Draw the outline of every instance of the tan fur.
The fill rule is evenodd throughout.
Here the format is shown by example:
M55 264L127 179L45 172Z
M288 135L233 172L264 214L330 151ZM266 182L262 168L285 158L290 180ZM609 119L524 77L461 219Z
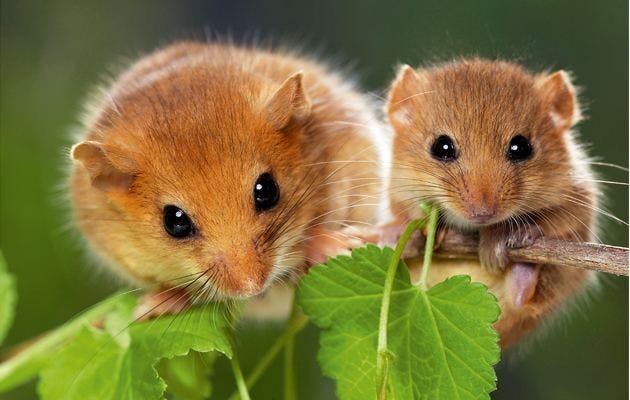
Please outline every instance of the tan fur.
M525 222L526 217L540 227L544 236L569 240L590 241L595 238L595 212L598 192L587 164L588 159L576 142L570 128L581 118L575 90L563 71L552 74L533 74L513 63L473 59L457 61L417 71L404 66L391 87L386 112L394 130L390 196L394 213L403 221L420 216L417 205L420 200L433 201L441 206L444 221L450 229L482 231L489 228L470 222L471 203L496 208L496 216L488 225L503 225L507 231ZM471 274L475 280L486 283L499 300L503 312L496 326L500 334L502 346L509 346L530 331L580 287L593 274L582 269L542 266L533 297L522 307L515 306L507 271L494 272L475 263L438 262L437 267L431 270L432 280L436 282L449 275L460 273ZM444 164L431 157L430 148L433 141L442 133L452 136L459 153L458 161ZM511 138L518 134L527 135L534 147L534 157L520 164L512 164L505 157Z
M144 286L189 282L183 277L208 271L192 287L216 298L247 297L259 294L274 281L299 273L306 264L306 249L317 246L318 237L336 232L352 220L372 224L379 192L377 151L372 140L374 121L372 105L344 78L307 59L290 54L221 44L181 43L160 50L139 60L120 76L87 113L82 141L73 148L74 167L71 180L74 220L91 246L116 272ZM258 175L271 170L280 188L280 203L273 209L259 214L254 209L253 187ZM170 203L184 209L198 229L196 237L174 239L164 231L162 209Z

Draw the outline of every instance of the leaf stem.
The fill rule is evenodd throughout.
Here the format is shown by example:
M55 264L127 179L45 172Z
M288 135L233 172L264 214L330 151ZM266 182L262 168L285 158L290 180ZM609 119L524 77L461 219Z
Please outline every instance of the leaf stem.
M77 335L82 328L91 323L101 318L115 307L121 300L121 296L125 296L129 293L121 293L113 296L95 305L63 325L45 334L41 337L0 364L0 393L4 392L25 382L33 378L50 359L54 354L56 349L72 337Z
M419 281L416 285L422 289L427 291L427 280L433 254L438 218L438 208L433 206L427 206L429 208L424 210L428 212L428 222L426 227L427 233L423 262Z
M290 335L287 339L284 349L284 400L295 400L297 396L295 386L296 381L294 360L295 344L295 335ZM295 319L297 314L300 312L294 299L289 321L289 325Z
M378 400L383 400L387 398L387 388L389 361L390 354L387 349L387 332L389 312L391 296L395 274L404 250L410 238L414 231L421 228L426 223L426 218L415 220L409 223L402 235L398 241L392 257L389 263L385 279L382 303L380 313L376 371Z
M242 400L250 400L248 389L240 366L235 338L234 337L234 330L230 329L228 334L230 338L233 353L231 359L230 357L230 362L235 380L240 398Z
M300 312L292 315L292 319L287 322L287 326L285 330L279 338L272 345L262 357L249 375L246 380L247 387L250 389L256 384L259 379L269 367L274 360L287 343L291 339L307 325L308 319L303 313ZM240 399L239 398L238 392L234 392L229 399L234 400Z

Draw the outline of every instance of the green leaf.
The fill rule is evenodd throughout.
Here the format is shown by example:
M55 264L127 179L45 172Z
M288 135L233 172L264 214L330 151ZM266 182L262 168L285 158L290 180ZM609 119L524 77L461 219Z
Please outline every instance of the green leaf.
M110 334L116 342L117 342L123 347L127 347L130 342L130 330L128 328L135 320L134 311L137 305L138 301L137 297L134 295L121 296L121 297L113 306L111 310L103 316L103 326L106 332Z
M388 393L390 399L468 399L489 398L489 393L496 388L496 377L492 367L499 359L498 336L490 325L498 319L499 308L494 297L481 283L471 283L468 276L452 277L426 291L412 285L407 268L401 263L396 274L392 294L388 330L390 356ZM311 269L301 281L298 290L298 300L305 313L321 328L319 361L324 373L337 381L337 392L340 399L372 399L376 397L376 354L380 308L387 265L393 254L393 249L369 246L353 250L351 257L341 256Z
M17 353L0 364L0 393L3 393L35 377L50 361L63 346L78 335L85 327L101 319L113 310L127 309L136 302L135 296L130 293L118 293L95 305L59 327L41 336Z
M213 372L213 365L217 355L217 352L205 353L200 353L195 351L191 351L186 355L162 360L157 366L158 373L165 381L167 385L166 391L173 395L175 399L182 400L201 400L210 398L211 392L210 378Z
M0 250L0 343L1 345L13 322L15 308L17 300L17 295L15 281L14 277L8 273L6 262Z
M217 350L231 359L232 353L228 331L230 326L225 305L211 304L180 314L164 317L134 325L129 330L129 340L118 338L116 334L112 335L107 325L108 321L113 328L123 320L129 311L124 308L117 310L119 316L107 316L106 321L106 330L85 328L80 335L59 352L51 363L42 371L38 390L42 399L139 399L162 399L167 384L159 376L155 366L161 359L187 355L191 349L203 353Z

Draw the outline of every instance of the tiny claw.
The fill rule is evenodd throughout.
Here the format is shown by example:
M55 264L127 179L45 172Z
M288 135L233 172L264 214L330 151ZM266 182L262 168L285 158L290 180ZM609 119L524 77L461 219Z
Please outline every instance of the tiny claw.
M433 248L433 250L437 250L441 245L444 240L445 237L447 232L447 228L439 225L436 233L435 240Z
M507 280L512 293L512 297L514 305L520 308L529 303L533 297L535 293L538 281L540 266L536 264L521 262L516 262L511 265L507 275Z
M514 231L509 234L507 238L507 246L511 248L519 248L528 247L532 245L536 240L542 236L542 232L537 226L531 225L527 225L524 227L520 227Z
M497 272L503 271L509 262L507 255L506 248L503 244L499 243L494 244L487 247L480 247L479 252L479 256L481 264L488 269L492 271Z
M422 235L425 237L429 236L428 235L428 227L425 225L424 225L421 230Z
M480 236L479 249L478 253L481 264L488 269L495 272L500 272L508 265L509 259L507 255L507 250L506 239L500 230L491 228L486 230L480 230Z
M441 245L443 241L447 231L447 228L442 226L438 226L436 232L434 241L433 250L437 250ZM428 235L428 228L425 224L420 231L423 237L426 238Z

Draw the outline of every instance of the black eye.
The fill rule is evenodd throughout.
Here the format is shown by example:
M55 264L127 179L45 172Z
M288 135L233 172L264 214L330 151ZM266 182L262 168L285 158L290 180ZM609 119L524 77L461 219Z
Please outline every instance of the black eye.
M433 157L439 160L444 162L448 162L453 161L457 159L457 155L456 151L455 146L451 138L447 135L441 135L434 141L431 147L431 153Z
M179 208L173 205L166 205L163 210L164 216L164 228L170 235L176 238L182 238L194 234L194 226L192 222L185 212Z
M280 189L270 173L265 173L259 176L254 186L253 194L254 196L256 211L261 212L273 208L278 202L280 195Z
M531 157L533 150L531 145L528 139L521 135L517 135L512 138L509 144L508 152L507 153L507 157L510 161L515 162L523 161Z

